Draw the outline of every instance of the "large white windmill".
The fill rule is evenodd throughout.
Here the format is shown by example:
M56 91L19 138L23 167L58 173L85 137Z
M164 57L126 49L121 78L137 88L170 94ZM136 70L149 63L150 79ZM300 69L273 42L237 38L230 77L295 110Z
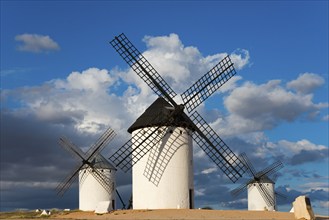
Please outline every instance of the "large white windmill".
M97 206L101 202L109 202L110 205L108 211L115 209L115 174L116 170L114 166L109 163L100 153L114 137L117 134L109 127L93 146L85 153L78 147L71 142L67 138L63 137L59 138L59 143L62 147L70 152L76 158L81 161L56 188L58 195L63 195L66 191L79 176L79 209L85 211L95 211Z
M133 167L133 205L134 209L143 209L146 207L150 209L163 208L193 208L194 204L193 197L194 190L193 181L193 166L191 129L185 127L182 121L176 121L175 125L171 124L167 124L163 122L164 114L169 113L171 106L162 98L158 98L136 121L128 130L132 135L134 140L145 140L145 142L135 141L132 146L133 150L132 157L137 158L140 156L138 150L134 151L134 149L142 148L144 151L148 151ZM151 123L147 121L152 118Z
M276 211L277 209L276 200L276 196L285 197L285 196L275 191L275 178L270 178L270 176L274 174L283 167L282 162L278 161L258 172L257 173L254 167L245 153L242 153L240 156L242 161L248 169L247 170L251 178L245 183L233 190L231 192L234 197L238 195L247 189L248 203L248 210L252 210L263 211L261 210Z
M190 113L236 73L228 55L187 90L182 95L183 104L177 104L173 99L176 94L145 58L132 44L125 35L121 34L113 39L110 43L135 72L144 80L159 97L136 121L128 130L132 134L132 138L109 158L118 167L126 172L133 167L132 173L133 179L133 209L193 208L194 204L192 139L200 146L215 164L234 182L245 172L246 167L196 111L189 116L184 112L184 108Z

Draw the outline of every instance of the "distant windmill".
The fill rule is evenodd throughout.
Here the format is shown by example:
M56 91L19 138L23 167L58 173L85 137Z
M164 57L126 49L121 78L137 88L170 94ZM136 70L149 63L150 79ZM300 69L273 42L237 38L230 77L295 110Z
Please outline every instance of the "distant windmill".
M85 211L94 211L99 202L108 201L112 203L112 209L115 209L115 174L116 170L114 166L109 163L100 153L116 135L114 131L109 127L93 146L85 153L78 147L64 137L59 138L59 144L76 158L81 161L57 187L56 189L58 194L62 196L77 178L79 175L79 209Z
M275 183L277 176L270 178L270 176L275 174L279 169L283 168L283 164L279 160L261 171L257 172L254 167L245 153L241 153L240 157L243 162L247 167L247 171L252 178L245 183L241 185L235 189L231 191L232 196L237 196L247 189L248 193L248 210L267 210L272 211L277 209L276 204L276 196L286 197L285 196L275 191Z
M133 137L109 158L118 167L126 172L133 167L133 209L160 208L193 208L194 204L192 138L210 158L226 175L231 181L236 182L246 170L245 166L233 152L195 110L189 117L184 111L185 108L190 113L236 73L233 64L228 55L181 95L184 104L177 104L173 99L176 94L139 51L132 44L123 33L113 39L110 43L120 55L130 66L150 87L159 97L136 121L128 130Z

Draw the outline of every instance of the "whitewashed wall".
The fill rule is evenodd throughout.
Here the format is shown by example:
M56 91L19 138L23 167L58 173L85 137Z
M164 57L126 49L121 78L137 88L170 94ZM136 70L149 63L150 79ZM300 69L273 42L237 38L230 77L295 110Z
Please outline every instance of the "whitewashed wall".
M270 183L262 183L265 188L266 186L266 188L269 193L274 199L274 206L268 206L266 202L260 192L257 186L258 183L253 183L248 185L248 210L257 210L261 211L265 210L274 211L276 208L276 202L274 190L274 184Z
M193 171L192 140L191 136L187 132L191 132L183 128L174 128L161 127L167 132L163 139L157 144L153 143L145 147L150 151L139 161L133 166L133 209L174 209L178 208L187 209L194 206ZM150 134L155 128L144 128L145 136ZM134 135L142 129L138 129L131 134ZM158 132L153 135L160 135ZM169 132L170 129L172 133Z
M113 187L113 191L110 193L95 179L91 173L83 177L83 173L86 169L82 169L79 173L79 209L83 211L93 211L95 210L98 203L102 201L111 201L111 203L114 199L114 208L115 206L115 170L107 169L98 169L98 171L103 173L106 177L112 180ZM86 172L92 172L90 171L86 170L88 171Z

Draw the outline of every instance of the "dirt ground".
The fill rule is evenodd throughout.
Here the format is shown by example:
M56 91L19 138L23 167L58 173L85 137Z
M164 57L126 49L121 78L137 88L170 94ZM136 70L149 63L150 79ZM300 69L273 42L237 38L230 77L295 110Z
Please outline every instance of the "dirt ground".
M175 219L180 220L194 220L198 219L213 220L217 219L219 220L223 219L238 220L267 220L291 220L295 219L293 213L283 212L256 211L247 211L215 210L195 210L173 209L168 210L118 210L107 214L99 215L92 212L76 212L65 215L60 215L56 216L56 219L102 219L117 220L119 219L126 220L130 219L143 220L149 219L150 220ZM318 217L317 220L321 220L328 219L323 217Z
M37 219L60 220L78 219L91 220L140 220L211 220L220 220L224 219L231 220L294 220L294 214L286 212L257 211L222 210L205 210L173 209L166 210L118 210L105 214L95 214L94 212L72 211L68 212L62 211L53 212L50 216L40 216L40 213L36 213L32 211L28 212L24 212L0 213L0 219L9 219L13 220L24 219L29 219L33 220ZM329 219L329 217L317 216L316 220L322 220Z

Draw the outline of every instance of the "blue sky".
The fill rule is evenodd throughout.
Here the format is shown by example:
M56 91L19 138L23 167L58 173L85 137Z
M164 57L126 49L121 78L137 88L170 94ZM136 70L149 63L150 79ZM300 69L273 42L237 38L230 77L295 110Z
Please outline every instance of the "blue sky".
M246 152L259 169L280 158L285 165L275 187L287 194L288 200L279 202L279 209L286 211L290 209L291 200L298 195L309 195L317 213L328 214L328 1L325 1L162 1L1 1L1 195L1 210L20 208L47 208L64 206L77 207L76 189L72 189L62 200L56 198L53 189L72 164L72 158L60 149L56 140L64 134L83 147L88 147L109 124L117 131L119 137L102 153L107 157L130 137L126 130L131 124L157 97L129 68L109 44L113 37L124 32L179 95L215 64L225 53L232 56L238 73L228 84L197 109L207 121L235 152ZM234 200L225 193L235 187L228 182L207 158L203 157L195 146L195 175L196 205L200 207L208 205L220 209L247 208L243 197ZM132 180L129 174L119 173L119 188L128 200ZM17 202L31 199L32 203Z

